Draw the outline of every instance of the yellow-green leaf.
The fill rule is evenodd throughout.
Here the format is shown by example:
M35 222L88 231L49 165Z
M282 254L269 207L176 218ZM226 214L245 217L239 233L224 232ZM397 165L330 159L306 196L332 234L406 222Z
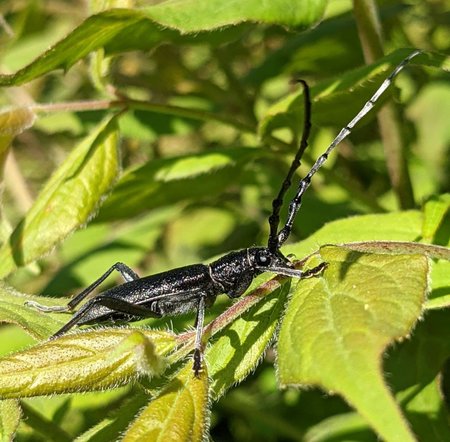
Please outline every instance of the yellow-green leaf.
M29 301L38 302L43 298L20 293L3 282L0 282L0 323L4 322L18 325L34 337L40 339L49 337L65 323L68 319L69 315L54 314L43 313L25 304ZM45 299L46 305L61 305L61 299Z
M85 224L90 217L94 214L102 198L109 189L116 179L119 171L119 159L117 147L118 137L114 116L101 123L97 129L79 145L74 150L47 183L32 207L13 232L9 240L0 248L0 276L5 276L16 268L27 264L47 253L57 244L75 229Z
M286 301L290 286L289 282L285 280L285 283L279 286L257 304L252 307L223 330L206 351L205 358L212 381L211 387L215 397L220 397L233 385L243 380L257 365L261 360L268 345L273 337Z
M72 392L91 391L115 387L125 384L143 376L153 377L161 373L165 366L164 355L174 348L175 342L173 335L168 332L110 328L106 330L92 330L69 334L53 340L42 343L24 351L0 359L0 398L10 398Z
M444 194L432 198L425 204L424 209L424 216L422 230L422 235L425 240L431 241L442 224L447 214L450 209L450 194Z
M0 403L0 441L5 442L14 440L14 436L20 421L21 416L21 412L19 404L17 400L2 400Z
M208 410L208 377L205 367L198 378L194 376L190 361L178 374L145 409L141 413L131 425L123 438L123 442L150 441L159 442L174 441L201 441L208 426L209 415Z
M279 380L282 385L317 385L329 392L338 392L362 415L383 439L393 441L410 441L414 438L382 376L382 355L387 346L396 340L407 337L421 314L428 290L428 257L421 255L390 255L366 254L345 248L327 246L320 249L320 257L329 264L322 277L300 281L289 305L281 328L278 349Z

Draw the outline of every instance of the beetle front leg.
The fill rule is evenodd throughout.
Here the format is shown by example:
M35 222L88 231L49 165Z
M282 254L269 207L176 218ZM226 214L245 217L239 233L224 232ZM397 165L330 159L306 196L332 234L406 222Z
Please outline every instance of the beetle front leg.
M321 263L315 267L303 272L302 277L300 278L305 279L315 277L319 275L326 269L328 265L326 262L323 262Z
M198 378L202 367L203 352L202 349L202 341L203 329L205 310L205 295L200 295L199 300L197 311L196 322L195 320L196 330L195 347L194 351L193 360L194 360L193 365L194 375Z

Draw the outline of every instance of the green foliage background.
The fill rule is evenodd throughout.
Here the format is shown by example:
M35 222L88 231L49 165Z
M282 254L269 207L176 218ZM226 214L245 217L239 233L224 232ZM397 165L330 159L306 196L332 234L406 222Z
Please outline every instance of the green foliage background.
M448 440L449 364L450 234L449 113L450 109L448 1L377 2L385 52L366 62L360 45L377 46L369 31L374 18L365 8L372 2L286 0L237 2L180 0L153 4L149 1L7 1L0 3L0 106L0 159L4 164L0 259L0 322L0 376L0 435L3 440L33 441L198 440L209 436L215 441L304 440L309 441ZM101 328L45 342L70 316L37 312L24 301L58 305L102 274L113 262L124 261L142 276L197 262L207 262L231 250L266 243L271 205L293 157L302 130L303 96L291 79L305 78L312 87L312 135L298 177L304 174L344 124L348 123L395 66L414 49L424 50L401 74L383 98L395 119L372 112L330 158L308 190L288 245L282 251L306 259L306 267L328 262L324 275L299 282L264 275L256 280L249 294L232 306L224 295L208 312L210 344L206 351L206 369L200 379L193 378L190 359L193 315L140 322L129 328ZM400 147L407 168L393 157L396 145Z

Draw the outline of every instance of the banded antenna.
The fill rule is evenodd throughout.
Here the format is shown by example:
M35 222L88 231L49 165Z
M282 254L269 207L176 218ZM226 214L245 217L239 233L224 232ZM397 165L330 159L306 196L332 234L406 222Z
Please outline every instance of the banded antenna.
M303 88L305 108L303 132L298 150L285 179L276 198L272 201L272 213L269 218L270 232L268 242L268 247L271 252L276 252L284 243L288 238L291 232L295 218L301 206L303 195L309 186L314 175L326 161L329 155L352 131L355 126L366 114L370 112L379 98L389 87L400 71L416 56L422 52L417 49L402 61L383 82L371 98L367 101L359 112L346 126L341 129L339 133L322 155L320 155L305 177L299 182L296 194L289 204L287 219L285 225L278 231L280 216L280 211L283 204L283 199L291 184L292 177L300 165L301 158L308 144L308 140L311 126L311 105L309 89L305 81L301 80Z

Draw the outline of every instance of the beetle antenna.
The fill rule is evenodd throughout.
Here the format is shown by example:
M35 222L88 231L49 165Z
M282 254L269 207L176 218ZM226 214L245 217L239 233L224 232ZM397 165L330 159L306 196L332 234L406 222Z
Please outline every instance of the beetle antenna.
M289 186L292 175L298 167L297 161L297 157L301 156L300 152L303 153L305 147L300 146L299 151L283 184L279 194L273 203L273 212L269 220L271 230L269 238L269 249L272 251L279 249L289 236L297 213L301 207L303 195L310 184L312 176L319 170L335 147L341 143L352 131L356 124L372 109L379 98L392 83L397 74L408 64L411 59L421 53L421 51L416 50L403 60L391 73L383 82L374 94L364 105L357 115L342 129L326 150L316 161L308 173L299 183L296 194L289 205L287 220L284 226L277 235L272 232L278 227L279 217L279 213L282 202L282 198ZM306 136L302 136L302 144L306 140L309 134L309 126Z
M310 90L305 80L299 79L297 81L302 84L304 100L304 117L302 137L301 138L299 148L293 161L286 177L283 182L279 192L275 199L272 202L272 213L269 218L270 232L268 242L268 248L272 253L279 249L278 229L280 218L280 211L283 205L283 200L284 196L291 185L291 181L294 174L299 167L304 152L308 145L308 140L311 127L311 107Z

